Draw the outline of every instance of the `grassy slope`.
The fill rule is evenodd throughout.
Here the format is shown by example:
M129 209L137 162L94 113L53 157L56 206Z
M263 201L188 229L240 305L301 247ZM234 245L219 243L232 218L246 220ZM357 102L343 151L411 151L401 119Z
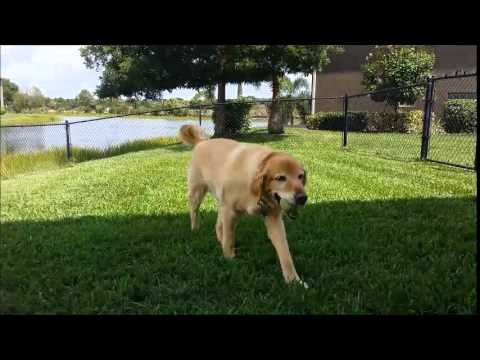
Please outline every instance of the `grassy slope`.
M111 146L104 150L92 148L86 148L72 147L72 161L68 161L65 148L60 148L31 152L20 152L8 153L0 157L0 176L5 178L24 173L30 173L42 170L49 170L72 165L72 163L77 163L86 161L114 156L126 153L163 147L176 144L176 138L162 137L142 140L136 140L117 145Z
M57 122L61 120L61 116L57 114L19 114L9 113L7 114L1 115L0 125L4 126L11 125L25 125L36 124L53 123Z
M312 286L308 291L284 285L275 252L266 239L262 221L258 218L243 218L237 227L237 259L229 262L223 259L214 234L215 209L213 200L208 196L201 208L202 222L199 234L190 234L186 194L186 170L191 151L182 145L177 145L78 164L72 167L2 180L2 239L0 255L0 313L220 313L224 314L419 313L471 313L475 311L476 199L475 174L432 164L390 160L338 150L338 134L289 129L288 136L273 139L261 134L247 141L268 141L270 146L291 152L304 162L309 172L309 203L297 220L286 224L291 249L299 274Z
M162 119L174 120L197 119L199 114L184 116L179 116L170 114L167 112L160 115L156 115L148 114L142 115L124 116L124 114L100 113L69 112L56 112L54 113L43 113L25 114L9 113L1 115L0 125L16 125L39 124L55 122L60 120L65 117L89 117L93 118L114 117L118 117L127 120L133 119L154 120L164 120ZM211 120L211 116L202 113L202 120Z

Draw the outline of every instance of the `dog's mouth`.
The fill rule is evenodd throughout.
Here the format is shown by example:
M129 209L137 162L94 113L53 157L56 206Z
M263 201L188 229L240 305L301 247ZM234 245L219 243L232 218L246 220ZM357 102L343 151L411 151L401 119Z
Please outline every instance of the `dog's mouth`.
M294 220L296 219L298 215L297 206L290 203L290 201L283 199L283 201L287 201L285 202L292 204L285 209L283 205L282 207L282 198L277 194L279 193L273 193L273 196L277 202L283 209L284 214L286 214L288 218Z
M274 193L274 197L278 204L280 204L281 198L277 193Z

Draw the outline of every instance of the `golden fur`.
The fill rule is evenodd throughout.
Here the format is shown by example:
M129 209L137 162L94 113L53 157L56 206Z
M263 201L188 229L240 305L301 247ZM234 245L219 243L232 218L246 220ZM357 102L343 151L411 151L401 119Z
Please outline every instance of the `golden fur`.
M183 142L194 146L192 158L188 171L188 194L192 232L199 228L198 214L200 205L207 191L218 201L218 215L216 227L216 234L226 258L233 258L235 254L234 243L235 239L234 228L236 219L243 215L258 215L263 214L269 238L276 250L284 278L287 283L298 281L302 283L295 269L289 249L279 201L281 197L291 203L304 204L306 200L304 189L306 181L306 174L302 164L286 153L276 152L266 146L242 143L227 139L207 139L201 128L195 125L183 125L178 134Z

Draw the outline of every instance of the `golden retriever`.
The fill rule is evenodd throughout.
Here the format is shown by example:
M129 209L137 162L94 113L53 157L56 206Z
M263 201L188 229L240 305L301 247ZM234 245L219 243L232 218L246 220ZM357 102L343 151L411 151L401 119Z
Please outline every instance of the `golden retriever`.
M263 215L269 238L277 253L285 281L289 283L296 281L308 287L298 276L290 253L282 216L283 212L280 203L281 199L295 206L303 206L308 199L304 189L306 182L306 173L302 164L287 154L275 151L265 146L243 143L224 138L208 139L198 125L183 125L178 134L183 143L193 145L193 155L188 171L188 195L192 232L199 228L198 214L201 203L208 190L217 201L219 206L216 227L216 234L226 258L233 258L235 254L234 244L235 238L234 229L236 219L242 215Z

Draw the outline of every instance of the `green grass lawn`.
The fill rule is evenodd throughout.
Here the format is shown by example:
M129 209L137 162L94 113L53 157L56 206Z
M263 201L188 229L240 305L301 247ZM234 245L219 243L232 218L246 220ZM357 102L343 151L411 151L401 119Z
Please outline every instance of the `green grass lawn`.
M304 162L309 174L308 192L309 202L296 221L286 221L289 243L299 275L311 285L309 290L285 285L274 249L267 239L261 218L242 218L237 227L237 259L230 261L224 260L215 235L216 212L213 199L208 195L201 209L201 231L194 235L190 231L186 192L186 168L192 152L185 145L159 144L157 148L81 163L68 167L15 176L1 181L0 313L149 314L386 314L451 313L470 314L476 312L476 173L430 163L387 159L366 153L340 150L338 133L288 129L286 135L273 137L259 132L241 139L245 141L264 142L277 149L288 151Z

